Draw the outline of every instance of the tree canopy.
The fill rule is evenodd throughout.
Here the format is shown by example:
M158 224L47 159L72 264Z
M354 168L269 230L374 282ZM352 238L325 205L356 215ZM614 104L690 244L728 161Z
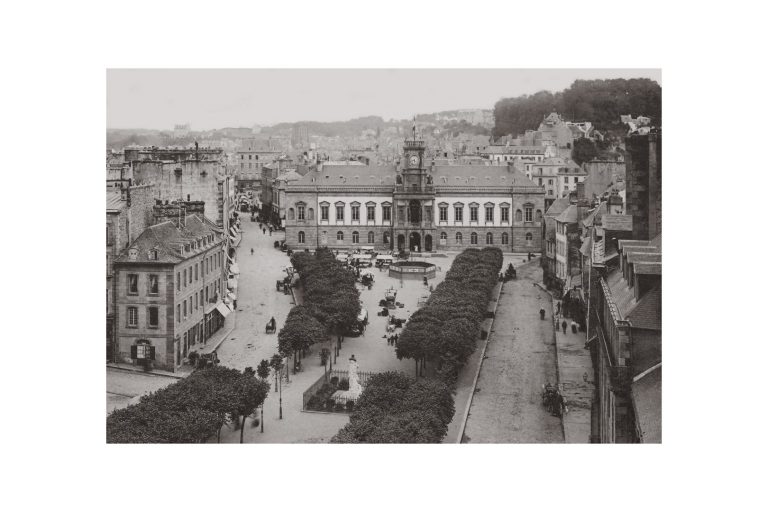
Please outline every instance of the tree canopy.
M455 410L450 390L446 385L438 381L428 380L417 380L397 372L386 372L371 377L356 404L355 411L350 418L350 422L332 439L332 443L439 443L447 433L447 427L453 417Z
M657 82L644 78L632 79L585 80L576 80L565 90L554 94L548 91L541 91L531 95L524 95L513 98L503 98L496 103L494 108L495 126L493 130L493 136L511 135L515 136L537 128L546 115L552 112L559 112L571 121L589 121L601 132L625 132L619 116L626 113L635 116L642 115L650 117L654 125L661 126L662 122L661 101L661 88Z
M107 443L204 443L218 432L224 424L239 417L251 414L266 398L270 385L256 378L254 371L240 372L231 368L218 366L211 368L198 370L188 377L141 398L139 403L112 412L107 418Z
M452 384L461 368L475 350L475 343L479 333L479 325L483 318L493 289L497 282L503 261L501 250L497 248L466 249L456 257L444 281L437 286L424 306L412 315L399 338L396 350L396 357L437 362L438 371L446 383Z

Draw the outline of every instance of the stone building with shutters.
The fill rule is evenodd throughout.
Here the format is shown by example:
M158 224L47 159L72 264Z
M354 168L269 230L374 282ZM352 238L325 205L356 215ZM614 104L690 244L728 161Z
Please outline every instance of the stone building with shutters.
M190 351L201 347L224 324L224 319L232 310L227 297L227 260L225 235L213 222L199 215L172 218L147 228L114 261L115 296L115 355L118 362L142 365L149 360L154 368L176 371Z
M544 188L536 185L512 165L437 165L425 157L426 143L415 136L403 142L403 154L400 164L379 166L339 165L321 165L301 178L286 185L285 216L286 244L293 250L311 249L322 247L346 250L372 246L376 251L405 250L413 252L459 251L471 247L497 246L505 252L541 252L544 203Z

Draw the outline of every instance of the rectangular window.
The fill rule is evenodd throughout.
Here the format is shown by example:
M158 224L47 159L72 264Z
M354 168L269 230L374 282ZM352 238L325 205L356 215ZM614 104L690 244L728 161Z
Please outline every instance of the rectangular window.
M578 183L579 178L578 177L574 177L574 183Z
M525 222L532 222L533 220L533 208L531 207L525 207Z
M190 265L189 270L189 279L188 284L191 284L193 281L193 269Z
M351 207L352 221L359 221L359 206L353 206Z
M159 293L159 286L158 275L154 274L149 274L149 294L155 295Z
M337 206L336 209L336 220L339 221L343 221L344 219L344 207L342 206Z
M455 208L455 221L458 222L463 222L463 207L457 206Z
M375 221L375 207L373 206L368 206L367 209L367 220L370 221Z
M181 308L180 304L177 304L176 312L177 322L177 323L181 321Z
M473 222L477 222L478 220L478 207L476 206L471 206L470 209L470 221Z
M386 221L391 221L391 206L383 206L383 220Z
M128 274L128 289L127 291L129 295L134 295L138 294L138 274Z
M448 219L447 206L439 206L439 220L443 222L447 222Z
M493 222L493 219L494 207L490 206L485 208L485 221L488 222Z
M553 180L551 179L548 180L548 185L551 185L549 186L553 185Z
M183 281L185 288L187 284L187 269L184 269L183 272Z
M138 327L138 307L128 307L127 310L128 317L127 318L127 327Z
M321 220L326 221L330 220L329 219L329 207L327 206L321 206Z
M194 275L194 280L197 281L199 277L198 274L198 265L196 262L195 266Z
M186 298L183 302L183 318L187 319L186 318L187 316L187 303Z
M569 183L569 177L565 176L564 179L564 183L567 183L565 184Z
M159 316L157 307L148 307L148 327L158 327L159 323Z
M298 206L297 209L297 219L302 221L305 220L305 207L303 206Z
M202 289L199 293L199 299L201 306L204 304L203 295L203 291Z
M504 222L509 222L509 207L502 207L501 210L501 221Z

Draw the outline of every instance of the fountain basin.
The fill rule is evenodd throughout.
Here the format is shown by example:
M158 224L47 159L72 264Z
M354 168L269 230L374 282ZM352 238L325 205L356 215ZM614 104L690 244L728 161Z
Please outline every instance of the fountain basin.
M431 279L435 277L436 271L436 265L422 261L402 261L391 264L389 268L389 276L392 277L406 279L416 279L420 280L425 277Z

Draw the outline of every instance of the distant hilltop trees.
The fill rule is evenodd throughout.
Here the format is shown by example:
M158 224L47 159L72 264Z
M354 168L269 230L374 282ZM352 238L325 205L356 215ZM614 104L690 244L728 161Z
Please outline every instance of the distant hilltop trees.
M635 79L575 80L568 89L554 94L548 91L541 91L531 95L524 95L513 98L503 98L496 103L494 109L495 125L492 133L494 137L523 134L527 130L535 130L546 116L553 112L559 112L567 121L589 121L596 129L609 134L626 133L626 128L621 121L621 116L626 114L650 117L653 126L661 126L661 86L651 79L639 78Z

